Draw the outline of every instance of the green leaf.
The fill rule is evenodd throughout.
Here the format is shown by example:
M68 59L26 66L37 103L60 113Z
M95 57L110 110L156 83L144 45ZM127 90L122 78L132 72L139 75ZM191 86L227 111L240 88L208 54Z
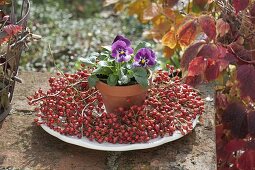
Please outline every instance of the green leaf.
M136 81L144 88L147 88L148 86L148 79L149 78L145 77L134 76Z
M140 42L135 49L134 52L136 54L138 50L145 47L146 46L146 42Z
M135 78L135 79L141 86L145 88L148 87L148 77L147 70L145 68L141 67L136 67L138 68L134 68L133 71L134 73L133 74Z
M102 46L102 50L107 51L111 51L111 46Z
M96 75L91 75L90 77L89 75L88 82L89 86L91 87L95 87L97 82L98 80L99 82L99 80Z
M129 83L130 82L130 78L126 75L121 75L119 81L117 82L121 85L124 85Z
M133 72L134 76L144 77L147 77L147 70L145 68L141 67L137 67L133 69L134 74Z
M99 52L92 52L91 51L90 56L95 56L97 57L101 54Z
M107 76L112 73L112 70L108 67L102 67L100 66L94 70L93 72L94 76L96 74L108 75Z
M107 60L108 57L109 59L109 55L107 54L100 54L100 56L98 58L100 61Z
M132 64L134 63L126 63L126 68L130 70L131 68L132 70L133 66ZM131 60L131 62L132 62L132 61Z
M130 79L127 74L128 74L128 70L126 70L126 69L122 67L120 71L118 83L120 85L128 84L130 81Z
M107 80L107 84L111 86L115 86L117 84L118 80L118 76L113 74L110 74Z
M108 67L109 65L110 64L106 61L99 61L98 64L99 66L104 67Z
M139 49L147 47L151 47L151 44L147 42L143 42L145 41L141 42L137 45L137 46L134 51L134 54L136 54Z
M110 51L102 51L98 57L98 58L100 61L104 60L108 60L110 57Z
M128 70L127 72L127 76L130 78L134 77L134 72L132 70Z
M115 63L115 58L111 57L110 57L106 60L109 62L110 62L112 63L110 64Z
M94 66L96 62L97 57L95 56L91 56L87 58L84 58L80 57L79 60L80 61L86 65L89 66Z
M77 70L81 68L81 61L76 61L78 62L75 62L74 68Z

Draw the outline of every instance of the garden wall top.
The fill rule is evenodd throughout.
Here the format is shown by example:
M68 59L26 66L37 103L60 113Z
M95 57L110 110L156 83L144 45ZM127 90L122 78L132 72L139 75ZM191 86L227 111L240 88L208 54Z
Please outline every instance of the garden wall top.
M41 87L47 89L48 78L53 75L49 73L25 72L21 72L20 76L23 80L23 84L17 84L15 91L11 113L4 122L0 123L0 168L11 166L15 168L42 169L147 169L153 169L176 170L180 169L189 170L216 170L216 165L214 115L215 115L214 104L213 100L207 100L205 108L206 112L202 116L201 120L193 132L178 140L158 147L144 150L131 151L125 152L110 152L96 151L69 144L59 140L50 135L41 128L36 126L33 122L34 116L32 107L27 104L26 97L32 94ZM213 99L214 93L212 85L208 85L199 87L204 97L210 96Z

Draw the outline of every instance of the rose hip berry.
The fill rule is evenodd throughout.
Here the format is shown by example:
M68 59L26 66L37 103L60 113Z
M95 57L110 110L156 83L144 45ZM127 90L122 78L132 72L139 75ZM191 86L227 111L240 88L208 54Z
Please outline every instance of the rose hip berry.
M104 107L100 93L94 88L89 88L87 80L89 75L87 70L80 70L73 74L63 74L57 73L58 77L51 77L49 80L50 89L46 92L40 89L32 96L28 97L29 104L37 106L35 110L38 114L34 121L38 125L44 124L63 135L72 136L79 138L85 137L92 141L96 141L100 143L104 142L125 144L130 143L144 143L152 139L173 135L173 133L178 132L184 135L188 133L193 129L192 124L193 120L204 112L204 102L196 90L186 84L183 84L178 76L170 76L177 71L167 65L168 71L159 70L155 74L152 87L148 91L148 95L142 106L133 106L127 110L123 108L117 109L116 113L106 113ZM130 102L129 98L126 102Z

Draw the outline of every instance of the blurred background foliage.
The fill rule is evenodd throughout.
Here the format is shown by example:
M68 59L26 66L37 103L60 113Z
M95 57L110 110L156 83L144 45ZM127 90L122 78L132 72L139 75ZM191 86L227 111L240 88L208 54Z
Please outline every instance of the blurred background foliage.
M21 70L40 71L54 71L57 67L62 70L72 72L80 66L77 63L79 57L83 56L87 56L91 53L100 50L101 45L107 45L111 43L114 37L118 34L122 34L128 37L135 43L143 40L142 35L143 30L147 29L151 26L148 24L140 24L138 20L134 17L124 13L120 15L114 14L112 7L103 7L103 0L43 0L45 1L37 0L32 0L32 5L30 16L29 27L32 33L37 34L42 36L42 39L36 42L32 42L29 44L29 48L25 54L24 52L21 62Z

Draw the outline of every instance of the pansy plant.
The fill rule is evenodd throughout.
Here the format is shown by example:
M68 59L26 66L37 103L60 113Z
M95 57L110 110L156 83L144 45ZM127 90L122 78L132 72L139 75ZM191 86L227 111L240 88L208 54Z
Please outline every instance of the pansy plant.
M130 85L139 83L141 86L146 88L149 84L150 69L156 64L156 56L154 52L150 48L146 47L146 43L144 42L140 43L135 49L132 48L130 40L129 40L123 36L118 35L114 40L111 46L104 46L101 53L93 53L90 57L86 58L80 58L80 61L89 66L95 68L91 74L88 80L91 87L95 86L97 81L102 81L112 86L117 86Z

